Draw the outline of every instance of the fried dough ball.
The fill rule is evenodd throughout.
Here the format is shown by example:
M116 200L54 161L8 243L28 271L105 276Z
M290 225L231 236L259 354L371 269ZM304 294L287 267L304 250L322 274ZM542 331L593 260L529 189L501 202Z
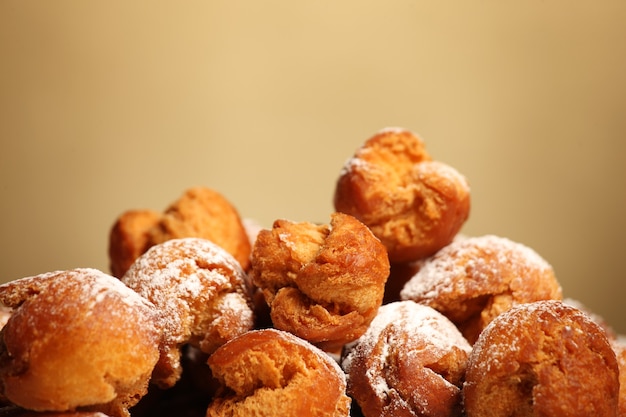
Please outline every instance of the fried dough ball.
M347 392L359 405L365 417L421 416L461 416L461 387L467 360L471 347L451 321L434 309L409 301L401 301L383 305L367 331L344 352L341 364L347 375Z
M334 198L335 210L352 215L367 225L386 247L392 263L407 262L427 257L452 241L469 216L470 204L469 186L465 178L452 167L439 161L433 161L420 138L408 130L400 129L384 129L366 141L345 164L336 183Z
M112 275L116 277L121 278L135 260L149 248L152 244L150 240L148 231L158 224L161 214L155 211L149 210L128 210L118 217L110 232L109 239L109 265Z
M431 257L423 260L418 272L407 282L400 294L402 300L410 300L433 307L445 315L456 324L470 343L474 343L482 330L494 318L514 305L541 300L562 299L562 291L551 266L533 250L526 246L508 239L491 235L471 237L454 241Z
M618 364L620 388L619 387L618 414L621 417L626 416L626 336L622 335L617 335L610 341L616 356Z
M469 358L463 392L465 409L468 417L497 416L554 416L567 417L590 416L617 416L619 385L619 373L617 360L604 330L585 313L556 299L517 305L494 319L483 332L474 346Z
M346 386L345 375L334 360L313 345L287 332L274 329L264 329L249 332L225 344L209 357L208 363L214 375L225 388L208 407L207 417L228 416L234 417L265 416L348 417L350 407L350 398L345 394Z
M113 277L93 269L77 269L47 273L18 280L0 286L0 302L15 310L0 334L0 384L3 394L14 404L33 411L72 411L79 409L104 412L113 416L128 416L128 408L133 405L146 393L151 374L158 360L161 335L158 313L152 304Z
M232 338L252 329L254 325L251 295L251 283L238 262L225 250L209 240L198 238L183 238L168 240L152 247L137 259L122 278L122 282L153 303L165 316L165 353L157 366L154 381L163 387L171 386L179 379L181 371L180 361L181 347L186 344L191 344L206 353L212 353L216 348Z
M270 315L274 327L291 332L327 351L338 350L346 343L359 337L366 329L382 303L385 283L389 273L389 261L384 247L368 228L353 217L342 213L333 213L330 224L318 225L306 222L275 221L272 230L264 230L259 233L253 249L251 274L254 284L260 288L270 309Z
M112 274L120 279L135 259L150 247L171 239L194 237L210 240L222 247L239 262L244 270L248 269L250 261L251 244L242 220L236 209L223 195L209 188L203 187L194 187L187 190L162 213L146 210L129 210L118 217L111 230L109 238L109 257Z

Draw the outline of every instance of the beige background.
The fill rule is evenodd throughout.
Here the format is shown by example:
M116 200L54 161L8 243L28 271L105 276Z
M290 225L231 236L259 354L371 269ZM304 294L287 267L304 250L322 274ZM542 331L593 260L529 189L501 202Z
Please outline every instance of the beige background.
M267 226L275 219L327 221L335 179L344 162L367 137L385 126L404 126L422 135L432 155L456 167L472 182L472 215L463 232L472 235L495 233L529 245L553 264L566 295L578 299L626 333L623 264L626 202L624 156L626 149L626 1L535 0L523 1L252 1L162 2L22 1L0 1L0 222L2 255L0 280L5 281L52 270L87 266L107 270L106 246L109 228L118 214L129 208L162 209L191 185L207 185L220 191L236 205L242 214Z

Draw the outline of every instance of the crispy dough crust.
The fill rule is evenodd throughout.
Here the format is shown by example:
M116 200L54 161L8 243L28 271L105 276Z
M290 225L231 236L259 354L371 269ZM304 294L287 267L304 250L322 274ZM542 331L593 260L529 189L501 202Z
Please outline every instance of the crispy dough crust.
M153 303L163 313L165 335L164 354L155 371L154 381L164 387L172 386L179 379L182 369L180 365L181 347L186 344L190 344L209 354L227 341L253 328L254 324L251 283L238 262L225 250L209 240L198 238L169 239L152 247L137 259L122 278L122 282Z
M93 269L78 269L44 274L19 280L0 286L0 302L15 309L0 335L0 381L4 395L13 403L25 408L38 411L68 411L86 407L115 416L127 416L129 407L135 404L147 391L148 382L159 357L161 330L156 309L147 301L121 283L118 279Z
M194 187L187 190L162 213L149 210L129 210L121 214L115 222L110 232L108 250L111 273L120 279L133 262L150 247L171 239L190 237L197 237L210 240L222 247L237 259L245 271L249 268L251 245L247 231L236 209L223 195L209 188L203 187Z
M551 266L533 250L523 245L505 238L491 235L456 240L431 257L422 261L418 271L405 285L400 294L402 300L410 300L430 306L441 312L457 325L470 343L474 343L482 330L494 318L514 305L528 302L562 298L562 291Z
M605 331L584 312L556 300L550 300L518 305L494 319L483 332L474 346L469 359L463 391L467 417L526 415L575 417L582 416L617 416L619 384L619 373L617 360Z
M397 415L433 417L438 416L461 416L461 387L467 360L471 347L451 321L434 309L409 301L401 301L383 305L366 333L346 349L341 362L348 379L348 393L359 405L365 417L392 417Z
M274 327L291 332L325 350L333 351L363 334L382 303L385 283L389 274L389 263L385 248L366 226L351 216L340 213L333 213L330 225L317 225L310 223L296 223L278 219L271 230L260 231L253 249L251 274L254 284L261 288L267 302Z
M336 183L334 198L335 210L352 215L367 225L386 247L392 263L413 261L431 255L444 246L451 242L469 216L470 204L469 186L465 178L452 167L439 161L433 161L420 138L405 129L386 129L379 132L365 142L346 163Z
M251 415L260 416L345 417L349 415L350 401L345 392L346 386L345 375L334 361L326 354L312 345L287 332L271 329L263 329L249 332L225 344L212 355L208 361L214 376L223 383L224 389L208 407L207 417L222 416L242 417Z

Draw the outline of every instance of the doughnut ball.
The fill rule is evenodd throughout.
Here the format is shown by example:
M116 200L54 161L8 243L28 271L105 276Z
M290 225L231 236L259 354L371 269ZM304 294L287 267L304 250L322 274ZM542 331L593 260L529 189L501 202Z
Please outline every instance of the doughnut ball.
M220 381L224 388L209 406L207 412L207 417L219 416L244 417L255 415L259 417L290 416L317 417L349 417L350 400L345 392L346 386L345 374L331 357L311 344L287 332L274 329L264 329L249 332L230 341L221 347L208 359L208 363L215 377Z
M137 259L122 278L122 282L153 303L164 317L165 353L157 366L154 381L164 387L171 386L179 379L181 370L180 362L181 346L191 344L206 353L211 353L220 345L254 327L251 283L239 263L225 250L209 240L198 238L182 238L168 240L152 247Z
M617 359L619 371L619 380L620 384L618 406L619 416L626 416L626 336L622 335L616 335L611 342L611 343Z
M251 246L247 232L236 208L221 193L206 187L194 187L188 189L162 213L146 210L130 210L121 214L112 227L109 238L109 258L112 274L120 279L136 258L150 247L172 239L194 237L210 240L225 249L239 262L244 270L249 267Z
M463 391L465 408L468 417L491 416L554 416L567 417L590 416L618 416L619 372L616 357L604 330L585 313L558 300L548 300L517 305L494 319L485 329L475 344L469 358Z
M344 344L357 338L365 331L382 303L384 288L390 268L385 248L366 226L353 217L342 213L332 213L330 224L321 225L305 222L275 221L271 230L261 230L253 247L251 275L254 284L259 287L270 310L271 320L275 328L288 331L327 351L339 350Z
M400 301L383 305L367 331L344 352L341 364L347 375L347 392L359 405L365 417L404 416L461 416L461 388L467 361L471 347L451 321L434 309L409 301Z
M158 314L154 306L115 278L94 269L77 269L47 273L18 280L0 286L0 302L15 310L0 333L0 385L4 396L14 404L33 411L73 411L80 408L107 413L113 416L128 416L128 408L136 403L145 394L153 370L158 360L161 335Z
M156 226L161 217L160 213L150 210L128 210L120 215L114 224L109 235L109 267L112 275L116 277L121 278L128 269L132 263L152 245L148 232L152 227Z
M550 264L533 250L526 246L508 239L491 235L471 237L455 241L422 262L417 273L406 283L400 294L401 299L410 300L433 307L445 315L456 324L470 343L474 343L481 331L494 318L514 305L541 300L562 299L562 291Z
M470 190L466 179L454 168L444 163L432 160L420 138L408 130L400 129L384 129L366 141L344 165L335 186L334 201L335 210L352 215L367 225L386 247L392 263L413 261L431 255L451 241L468 218L470 207Z

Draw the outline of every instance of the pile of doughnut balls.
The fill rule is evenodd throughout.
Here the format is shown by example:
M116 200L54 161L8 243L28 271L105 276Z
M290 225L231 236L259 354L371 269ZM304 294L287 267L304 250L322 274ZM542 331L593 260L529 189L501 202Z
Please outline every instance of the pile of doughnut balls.
M367 139L341 167L334 190L334 210L325 224L277 219L269 229L240 216L233 204L217 191L203 186L188 188L164 210L129 209L112 222L109 238L110 272L87 268L47 272L0 285L0 416L365 416L626 416L626 343L604 320L576 300L564 298L552 266L530 247L496 235L468 236L459 233L470 213L470 188L465 177L450 166L431 157L420 137L405 128L386 128Z

